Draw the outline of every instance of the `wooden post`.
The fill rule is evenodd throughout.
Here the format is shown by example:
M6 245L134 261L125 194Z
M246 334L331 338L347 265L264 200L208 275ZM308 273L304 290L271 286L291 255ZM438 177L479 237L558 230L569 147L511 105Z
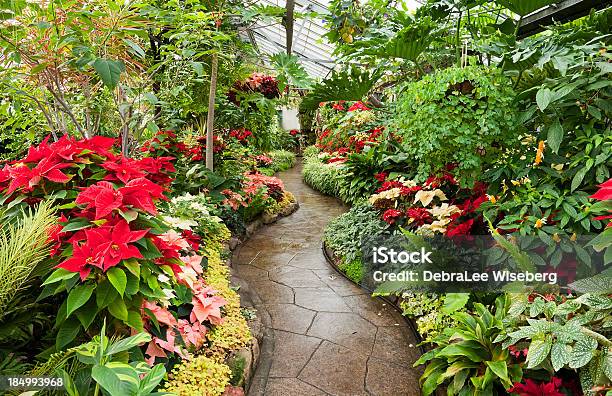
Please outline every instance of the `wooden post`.
M215 102L218 68L218 54L214 52L212 59L212 65L209 96L206 132L206 168L213 171L213 156L214 150L213 143L214 145L213 135Z
M286 18L285 22L286 30L286 44L287 54L290 55L292 54L293 37L294 25L294 18L295 0L286 0Z

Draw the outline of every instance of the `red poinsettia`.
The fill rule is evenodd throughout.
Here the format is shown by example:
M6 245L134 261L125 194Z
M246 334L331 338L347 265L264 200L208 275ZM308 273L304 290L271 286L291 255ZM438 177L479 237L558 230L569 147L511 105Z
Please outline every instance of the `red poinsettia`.
M132 179L145 177L145 173L140 169L138 165L138 161L133 160L128 158L122 158L120 162L116 162L108 161L102 164L103 168L111 172L105 178L105 180L115 181L118 180L125 184Z
M406 215L411 219L413 224L417 226L421 226L432 221L432 216L426 208L416 207L407 209Z
M465 235L469 235L471 230L474 223L474 219L470 219L462 223L457 224L454 222L449 225L445 234L450 237Z
M358 110L363 111L371 110L367 106L360 101L354 104L346 111L351 112Z
M124 204L129 205L133 207L147 212L154 215L158 214L154 203L154 199L166 199L163 193L164 191L162 187L144 178L139 178L130 181L123 187L118 190L123 196L123 200Z
M598 186L601 188L595 193L589 197L601 201L612 200L612 179L611 179Z
M106 181L101 181L83 190L77 197L75 203L78 205L86 204L86 210L95 209L95 220L101 219L110 214L113 210L121 208L123 204L123 194L119 191L117 191L111 183Z
M402 216L403 213L401 211L394 209L388 209L383 213L382 218L383 220L389 224L394 224L397 219Z
M100 251L98 251L95 242L88 240L85 243L81 244L77 242L73 242L73 249L72 256L55 267L65 269L71 272L79 272L81 280L85 280L93 268L91 267L103 268L103 257Z
M133 258L141 258L143 257L137 247L131 244L141 239L148 233L148 229L144 230L132 231L126 221L122 219L113 226L106 226L95 229L87 233L88 242L97 244L96 250L102 257L103 267L101 268L105 271L116 265L123 260Z
M513 387L508 390L509 393L515 394L519 396L565 396L565 394L559 391L562 382L561 378L553 377L550 382L546 382L537 383L530 379L526 379L525 384L515 383Z
M385 181L388 176L388 174L384 172L381 172L374 175L375 179L382 183Z
M60 163L57 157L45 157L35 167L31 169L24 163L19 163L9 169L9 174L12 179L7 192L9 194L20 188L24 188L30 190L41 182L43 178L56 183L66 183L71 179L59 169L70 168L73 164L65 163Z

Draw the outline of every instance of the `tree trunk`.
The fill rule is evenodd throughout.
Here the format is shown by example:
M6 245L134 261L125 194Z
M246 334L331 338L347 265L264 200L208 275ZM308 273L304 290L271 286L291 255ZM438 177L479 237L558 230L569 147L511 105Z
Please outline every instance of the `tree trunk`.
M285 22L286 32L286 44L287 54L291 56L292 50L293 38L294 18L295 0L286 0L286 18Z
M214 150L213 143L214 145L213 136L215 101L217 80L218 62L218 55L213 53L211 75L209 97L206 132L206 168L213 171L213 160Z

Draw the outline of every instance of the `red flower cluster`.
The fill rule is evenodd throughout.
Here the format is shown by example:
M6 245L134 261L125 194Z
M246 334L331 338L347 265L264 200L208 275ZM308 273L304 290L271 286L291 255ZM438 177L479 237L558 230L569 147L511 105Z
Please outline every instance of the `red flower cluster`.
M293 129L289 131L289 132L291 136L295 136L299 135L300 131L296 129Z
M612 179L611 179L598 186L601 188L595 193L589 197L601 201L612 200ZM612 214L608 215L598 216L593 219L595 220L603 220L612 219ZM612 227L612 221L606 226L608 227Z
M246 144L249 137L253 136L252 132L244 128L240 128L240 129L231 130L229 133L229 137L237 140L243 144Z
M265 98L272 99L279 98L281 94L278 86L278 82L275 77L255 72L243 82L238 81L234 83L232 89L230 89L227 95L229 100L236 105L241 105L238 96L238 92L256 92L261 93Z
M557 377L553 377L550 382L545 382L537 383L531 379L527 379L524 384L520 383L515 383L513 387L507 390L510 393L522 396L566 396L560 390L562 379Z
M364 111L371 110L365 104L360 101L359 101L355 103L346 111L350 112L359 110L360 111Z

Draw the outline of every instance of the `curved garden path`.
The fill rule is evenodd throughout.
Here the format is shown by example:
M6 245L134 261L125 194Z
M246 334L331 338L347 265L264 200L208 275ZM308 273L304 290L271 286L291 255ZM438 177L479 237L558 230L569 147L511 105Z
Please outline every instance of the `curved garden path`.
M322 195L303 183L300 163L296 167L279 175L288 191L294 192L301 208L295 213L261 229L235 252L233 264L237 276L243 280L242 291L250 294L264 327L264 340L259 364L248 395L256 396L381 395L386 396L419 395L418 378L420 374L410 366L419 356L411 331L397 312L338 274L328 265L321 251L321 237L326 223L347 209L336 199Z

